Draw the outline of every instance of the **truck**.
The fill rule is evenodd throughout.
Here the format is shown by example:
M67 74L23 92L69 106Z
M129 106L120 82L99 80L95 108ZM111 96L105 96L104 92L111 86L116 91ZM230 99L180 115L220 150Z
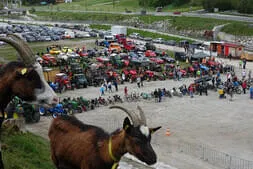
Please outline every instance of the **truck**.
M122 34L127 35L127 28L124 26L113 25L111 28L111 32L113 36L114 34L114 36L118 34Z

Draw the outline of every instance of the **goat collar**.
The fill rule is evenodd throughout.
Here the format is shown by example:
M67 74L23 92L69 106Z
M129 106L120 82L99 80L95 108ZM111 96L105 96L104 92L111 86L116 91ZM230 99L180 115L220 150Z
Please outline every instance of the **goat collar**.
M112 167L112 169L116 169L118 166L118 162L119 160L113 155L112 150L112 137L109 138L109 142L108 146L110 158L114 161L114 163Z

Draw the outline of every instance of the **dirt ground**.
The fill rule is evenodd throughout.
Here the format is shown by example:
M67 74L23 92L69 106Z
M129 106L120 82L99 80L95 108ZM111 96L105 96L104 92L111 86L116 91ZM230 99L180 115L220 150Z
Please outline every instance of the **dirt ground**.
M204 144L213 149L219 152L223 152L240 158L253 161L253 150L252 140L253 136L252 131L253 116L252 112L253 104L253 100L249 100L249 93L234 96L233 101L229 101L229 99L225 99L219 100L217 92L209 91L208 96L201 96L195 95L193 99L186 95L182 98L175 97L171 98L164 98L161 103L155 103L154 100L143 100L139 102L124 102L121 105L131 110L135 110L137 105L141 106L146 114L146 116L149 127L163 126L152 138L152 145L157 153L159 162L155 168L173 168L168 165L181 169L215 169L215 167L193 156L180 153L178 148L181 142L199 145ZM123 120L126 114L119 110L110 110L108 106L102 106L94 110L81 113L76 115L82 122L100 126L110 133L118 128L122 127ZM163 88L170 89L173 87L178 87L182 84L190 84L194 79L190 78L177 81L170 80L145 82L143 87L138 89L136 84L127 83L123 85L119 85L119 91L111 94L107 93L105 97L116 94L123 96L123 88L128 85L129 93L134 91L139 93L144 92L150 92L157 88ZM91 87L72 91L68 91L60 95L59 98L68 97L73 97L82 96L85 98L93 98L99 96L99 88ZM48 117L42 117L41 121L36 124L27 125L28 130L47 138L47 132L52 118ZM123 162L121 168L132 168L129 163ZM237 61L233 61L224 60L222 61L238 66ZM166 137L165 132L169 128L172 134ZM247 63L247 67L253 70L253 63ZM236 69L239 77L241 76L239 69Z

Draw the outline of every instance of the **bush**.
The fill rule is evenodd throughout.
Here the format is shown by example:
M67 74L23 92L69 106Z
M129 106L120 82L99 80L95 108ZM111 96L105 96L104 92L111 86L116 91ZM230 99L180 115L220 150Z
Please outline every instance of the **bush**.
M35 13L36 11L37 10L33 7L32 7L29 12L31 13Z

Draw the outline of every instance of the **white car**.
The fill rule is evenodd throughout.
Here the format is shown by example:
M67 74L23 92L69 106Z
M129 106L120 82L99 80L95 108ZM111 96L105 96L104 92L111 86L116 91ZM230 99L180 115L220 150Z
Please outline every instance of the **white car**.
M134 38L139 39L137 38L141 35L138 33L133 33L129 35L130 38Z

